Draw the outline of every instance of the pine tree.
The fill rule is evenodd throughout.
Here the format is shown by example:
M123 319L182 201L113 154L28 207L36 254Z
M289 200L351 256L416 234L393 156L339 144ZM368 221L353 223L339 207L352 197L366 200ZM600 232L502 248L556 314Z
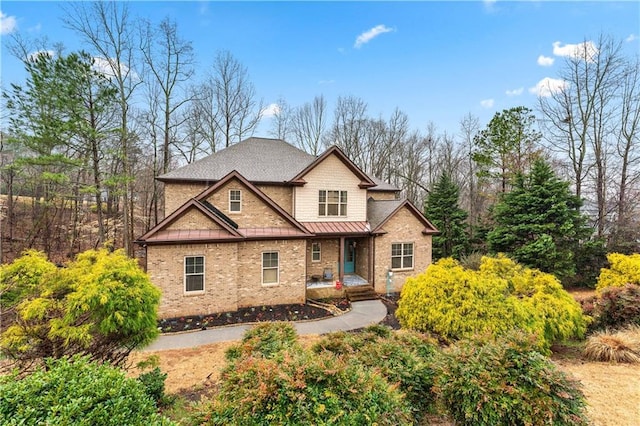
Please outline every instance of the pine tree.
M425 208L425 214L428 218L441 233L433 237L433 257L436 259L447 257L453 257L458 259L468 251L469 242L465 223L468 213L458 206L459 188L452 180L450 175L443 173L438 181L434 186L428 197Z
M496 225L487 235L490 250L495 253L503 252L521 263L555 275L561 279L573 276L575 272L575 262L574 253L581 239L587 238L592 232L585 224L586 220L580 211L581 200L572 194L569 188L569 183L558 178L548 164L542 160L536 160L530 174L517 174L512 191L502 195L499 201L493 208L492 215Z

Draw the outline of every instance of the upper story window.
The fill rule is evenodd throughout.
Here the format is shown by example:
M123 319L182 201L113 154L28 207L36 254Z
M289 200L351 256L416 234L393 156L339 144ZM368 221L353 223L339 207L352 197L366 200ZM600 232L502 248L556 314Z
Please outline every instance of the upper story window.
M184 275L185 291L186 293L197 292L204 292L204 271L205 265L204 256L186 256L184 263Z
M320 242L313 242L311 248L311 258L312 262L320 262L321 260L321 246Z
M347 191L327 190L319 190L319 216L347 216Z
M229 190L229 211L232 212L241 212L241 190Z
M413 269L414 245L413 243L392 243L391 264L391 269Z
M262 252L262 284L279 284L279 252Z

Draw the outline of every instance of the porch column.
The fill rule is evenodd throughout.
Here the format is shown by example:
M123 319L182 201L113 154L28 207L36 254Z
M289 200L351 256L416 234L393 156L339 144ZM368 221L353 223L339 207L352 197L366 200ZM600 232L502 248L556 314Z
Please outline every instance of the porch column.
M368 276L367 278L369 283L375 288L375 261L374 236L369 236L368 239Z
M344 250L345 242L345 237L341 235L340 239L339 248L339 263L338 267L339 273L339 280L340 282L344 282L344 258L345 254Z

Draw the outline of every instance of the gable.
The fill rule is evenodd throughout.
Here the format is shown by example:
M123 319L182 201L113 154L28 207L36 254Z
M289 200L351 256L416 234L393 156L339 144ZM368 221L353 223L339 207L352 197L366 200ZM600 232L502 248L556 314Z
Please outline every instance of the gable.
M413 228L418 232L427 235L440 233L417 208L407 200L377 200L369 199L369 219L372 226L372 233L377 234L383 234L397 231L398 226L405 230Z
M267 227L276 228L293 228L292 224L287 221L266 202L260 197L250 188L238 179L232 179L217 188L205 197L200 198L201 201L206 201L210 203L238 224L238 228L263 228ZM229 200L229 196L231 190L240 191L241 200L240 203L240 212L234 212L230 210Z
M327 156L310 169L301 177L305 182L303 186L294 187L295 197L295 219L305 222L326 221L366 221L366 189L362 188L362 178L356 175L335 153ZM347 191L347 215L334 217L320 216L318 210L319 190Z
M192 206L179 217L165 227L164 230L221 230L222 228L220 225L213 221L200 210Z

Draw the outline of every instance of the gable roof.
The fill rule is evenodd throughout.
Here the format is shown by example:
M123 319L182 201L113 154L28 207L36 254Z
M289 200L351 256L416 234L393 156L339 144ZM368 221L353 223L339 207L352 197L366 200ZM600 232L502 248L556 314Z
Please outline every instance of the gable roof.
M155 226L140 237L136 242L141 243L169 243L187 240L192 241L231 240L238 240L244 237L223 218L218 216L215 211L209 208L198 200L192 198ZM202 230L169 230L168 227L191 209L196 209L222 229Z
M281 207L271 199L258 188L244 177L238 172L238 171L233 170L213 185L203 191L194 198L202 202L210 195L230 181L233 180L238 180L257 197L263 202L269 206L287 222L304 234L307 235L311 235L304 226L295 219Z
M424 234L437 234L439 232L417 208L407 199L401 200L375 200L370 197L367 201L368 220L371 226L371 233L374 234L384 233L383 226L399 211L404 208L408 209L425 227L422 232Z
M197 181L214 182L220 180L234 170L237 171L249 181L256 183L283 183L288 182L302 170L317 159L315 157L280 139L273 139L252 137L232 145L213 154L158 177L157 179L164 182L171 181Z
M157 177L160 182L216 182L234 170L238 172L249 181L258 184L262 183L281 184L291 183L300 185L305 183L303 176L329 156L334 154L357 176L361 179L361 187L376 191L400 191L396 187L380 179L368 176L337 147L332 146L319 156L311 155L281 139L251 137L194 162Z
M360 188L369 188L375 186L377 184L341 151L336 145L332 146L319 156L313 162L308 165L290 180L294 183L299 184L307 183L304 180L304 176L330 156L334 155L356 176L361 179Z

